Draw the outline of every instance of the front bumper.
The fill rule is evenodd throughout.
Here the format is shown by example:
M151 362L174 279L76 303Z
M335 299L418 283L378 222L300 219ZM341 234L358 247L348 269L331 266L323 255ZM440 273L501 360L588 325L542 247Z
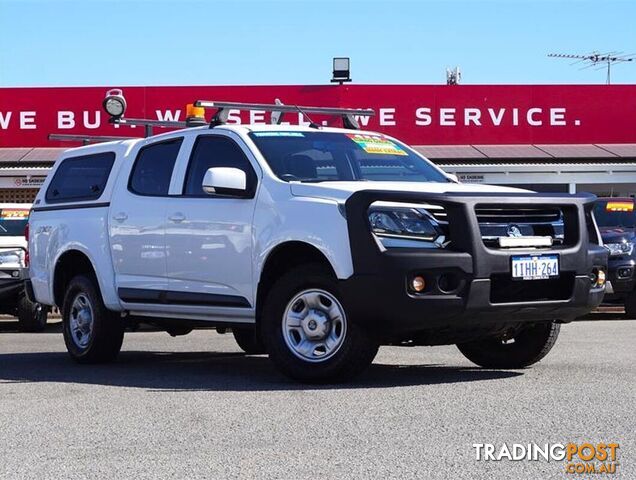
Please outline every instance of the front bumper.
M631 257L610 257L608 261L608 281L611 286L606 293L605 299L609 301L623 299L633 291L636 285L635 277L636 269L636 261Z
M8 267L2 267L0 270L0 303L12 302L22 291L24 287L24 281L28 276L28 269L19 267L14 268Z
M604 288L594 288L589 275L595 267L607 268L607 250L588 241L588 219L595 197L586 195L512 194L482 196L470 194L438 195L369 191L353 194L346 204L346 210L354 269L354 275L340 283L344 302L355 320L387 336L401 336L428 330L488 328L500 324L550 320L571 321L587 313L601 303L604 293ZM534 206L557 205L563 209L566 227L566 245L539 249L495 249L484 246L475 212L475 205L492 203L516 206L529 204ZM367 215L369 205L376 201L443 204L448 216L452 249L430 249L394 248L381 251L370 231ZM560 275L558 279L523 281L512 281L510 256L524 254L559 255ZM409 290L409 279L416 275L423 275L430 288L418 294ZM454 280L441 282L440 277Z

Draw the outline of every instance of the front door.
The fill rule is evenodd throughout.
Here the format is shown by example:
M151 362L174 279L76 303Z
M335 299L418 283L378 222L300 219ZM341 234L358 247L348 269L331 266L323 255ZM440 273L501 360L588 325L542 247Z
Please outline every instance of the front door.
M183 309L194 313L213 312L230 312L232 308L253 308L252 263L252 223L255 207L255 196L257 184L257 174L246 153L233 138L222 134L204 135L196 137L185 173L181 195L169 197L166 211L166 232L167 266L171 295ZM248 194L243 198L205 194L202 188L202 183L206 170L212 167L235 167L244 170L247 176Z

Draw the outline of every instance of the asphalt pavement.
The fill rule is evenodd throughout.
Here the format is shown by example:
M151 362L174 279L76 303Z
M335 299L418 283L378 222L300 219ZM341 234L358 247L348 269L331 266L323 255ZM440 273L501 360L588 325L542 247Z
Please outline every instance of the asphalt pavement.
M497 371L476 368L453 347L382 348L372 367L352 384L315 387L295 384L278 374L265 356L244 356L230 336L202 330L177 339L160 332L127 333L121 355L114 365L78 366L67 358L58 324L39 334L15 333L13 323L0 322L0 479L231 478L295 479L444 478L513 479L582 478L586 476L565 473L564 462L526 461L483 462L475 460L474 443L516 443L619 442L618 474L594 478L636 478L636 401L636 321L587 321L563 326L560 337L552 352L540 363L530 369Z

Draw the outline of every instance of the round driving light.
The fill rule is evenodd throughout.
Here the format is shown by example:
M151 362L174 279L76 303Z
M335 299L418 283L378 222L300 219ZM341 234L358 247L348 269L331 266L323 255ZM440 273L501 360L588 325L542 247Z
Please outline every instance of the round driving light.
M606 284L606 274L604 270L603 269L599 269L597 275L597 279L596 284L600 287Z
M421 292L425 289L426 285L425 280L422 276L416 276L411 280L411 285L412 289L416 292Z
M125 112L126 108L126 103L122 90L118 89L112 89L107 92L102 105L104 109L108 114L110 116L114 118L119 118L123 116Z
M16 278L19 277L20 273L19 271L12 271L12 277Z

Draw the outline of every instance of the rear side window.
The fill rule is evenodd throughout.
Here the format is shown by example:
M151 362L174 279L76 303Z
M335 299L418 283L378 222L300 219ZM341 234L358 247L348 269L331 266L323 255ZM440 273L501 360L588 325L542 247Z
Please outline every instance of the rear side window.
M56 171L47 190L45 197L47 202L66 202L97 199L102 195L115 159L115 152L105 152L97 154L81 156L64 159Z
M189 163L184 186L183 194L187 196L202 196L209 197L202 189L203 178L208 169L214 167L233 167L243 170L247 177L247 196L251 198L254 194L257 181L256 174L249 161L239 146L233 140L222 136L204 135L197 138Z
M179 151L183 138L181 138L171 140L149 145L141 149L138 155L132 170L129 182L129 189L134 193L147 196L163 196L168 195L169 187L173 170Z

